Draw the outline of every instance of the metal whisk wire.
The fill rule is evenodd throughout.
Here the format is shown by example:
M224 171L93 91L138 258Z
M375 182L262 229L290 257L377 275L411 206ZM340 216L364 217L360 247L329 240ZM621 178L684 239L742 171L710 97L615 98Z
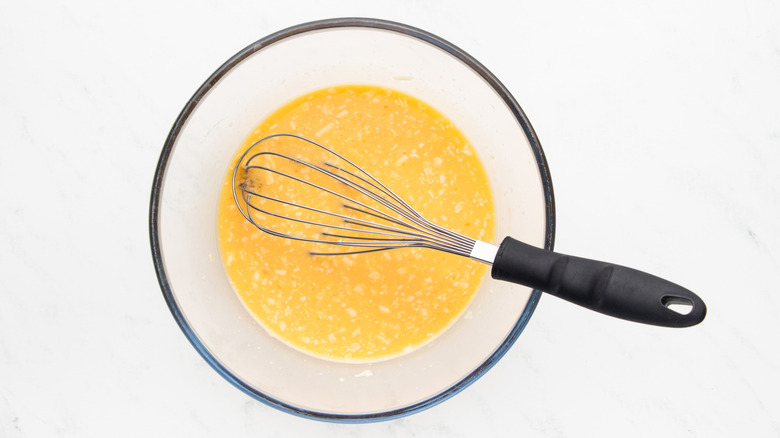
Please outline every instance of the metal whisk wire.
M357 249L348 251L328 252L311 251L312 255L344 255L416 247L429 248L469 257L475 244L475 240L446 229L429 221L375 177L343 156L325 146L307 138L292 134L283 133L270 135L259 140L244 152L234 167L232 179L234 200L242 215L257 228L274 236L315 243L322 243ZM344 202L341 206L357 215L352 216L301 204L262 193L246 180L239 182L238 175L242 168L248 176L251 171L266 172L335 196ZM354 172L327 160L319 165L281 153L268 150L252 151L269 140L283 137L298 140L319 148L340 162L348 164ZM338 183L337 186L355 191L370 200L363 202L342 192L263 164L262 157L272 157L302 168L309 169ZM316 237L298 236L276 230L259 222L252 213L254 212L325 229ZM341 224L329 224L278 213L259 205L256 199L270 200L273 205L282 205L340 220ZM371 200L377 205L368 205Z

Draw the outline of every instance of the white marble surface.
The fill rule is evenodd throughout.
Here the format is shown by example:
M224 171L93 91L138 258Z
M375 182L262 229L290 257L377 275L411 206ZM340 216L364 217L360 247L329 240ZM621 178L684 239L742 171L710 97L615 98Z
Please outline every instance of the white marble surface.
M780 231L780 1L654 1L463 2L261 1L104 2L83 0L67 2L4 2L0 7L0 319L0 437L207 436L503 436L780 437ZM616 261L660 274L698 291L708 304L709 316L701 326L676 331L631 324L587 312L545 296L520 340L494 369L459 395L428 411L395 421L363 425L328 424L294 417L257 403L225 382L200 358L177 327L162 298L151 262L147 221L151 179L164 139L185 101L217 66L245 45L272 32L300 22L339 16L370 16L404 22L431 31L465 49L491 69L516 96L538 133L550 163L557 200L557 250Z

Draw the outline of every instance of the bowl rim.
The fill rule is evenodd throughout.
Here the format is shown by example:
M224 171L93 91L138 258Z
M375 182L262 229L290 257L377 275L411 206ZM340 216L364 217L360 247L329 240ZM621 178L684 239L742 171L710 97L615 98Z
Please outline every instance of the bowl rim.
M345 28L365 28L394 32L417 39L441 49L462 62L488 84L505 103L525 133L535 157L542 182L545 204L545 227L544 248L553 250L555 230L555 207L552 182L546 158L538 138L526 115L509 91L489 70L469 54L453 44L427 31L401 23L377 18L345 17L306 22L277 31L249 45L234 55L218 68L198 89L188 101L178 116L167 137L158 161L152 185L149 218L149 228L152 257L159 284L166 302L176 322L194 348L218 374L247 395L271 407L301 417L331 422L346 423L365 423L389 420L411 415L434 406L452 397L476 381L498 362L513 345L529 321L543 292L534 289L522 314L501 345L483 362L470 373L448 388L419 402L399 408L381 412L357 414L337 414L301 408L284 402L268 395L248 384L222 364L199 339L176 302L166 272L160 244L159 223L159 211L163 186L168 163L178 136L190 116L201 100L221 78L248 57L267 46L300 34L328 29Z

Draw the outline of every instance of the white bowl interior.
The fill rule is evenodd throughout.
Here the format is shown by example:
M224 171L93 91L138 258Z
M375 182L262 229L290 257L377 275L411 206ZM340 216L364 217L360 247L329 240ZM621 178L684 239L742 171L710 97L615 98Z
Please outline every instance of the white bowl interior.
M373 364L346 364L317 359L293 350L266 333L247 312L232 289L220 262L216 232L216 207L219 190L233 154L256 125L279 106L307 92L337 84L372 84L394 88L422 99L449 117L465 134L479 154L490 178L497 211L497 240L508 235L543 248L547 231L545 194L538 161L522 127L501 97L484 79L451 54L423 40L397 32L364 27L345 27L306 32L283 39L256 51L219 78L207 94L195 106L176 137L166 166L159 202L159 239L164 271L175 303L198 342L246 391L262 395L297 409L335 415L362 415L394 411L426 401L459 383L484 363L503 344L528 306L532 290L487 278L464 316L435 341L407 355Z

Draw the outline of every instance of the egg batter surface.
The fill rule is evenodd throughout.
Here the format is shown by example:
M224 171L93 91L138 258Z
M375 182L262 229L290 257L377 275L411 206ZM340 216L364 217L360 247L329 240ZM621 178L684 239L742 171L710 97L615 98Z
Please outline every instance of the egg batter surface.
M249 311L269 333L298 350L322 358L339 361L366 362L382 360L412 351L435 338L462 315L482 282L488 267L469 259L429 249L410 248L351 255L327 256L310 255L313 250L334 252L333 245L320 245L272 236L257 229L241 215L232 198L232 165L225 177L217 211L218 235L222 261L232 286ZM495 219L493 199L486 173L475 152L462 133L438 111L412 96L391 89L360 85L344 85L316 91L293 100L262 121L241 146L233 162L256 141L273 133L294 133L326 145L370 172L430 221L461 234L483 241L494 241ZM273 227L291 227L283 230L296 234L296 223L273 223Z

